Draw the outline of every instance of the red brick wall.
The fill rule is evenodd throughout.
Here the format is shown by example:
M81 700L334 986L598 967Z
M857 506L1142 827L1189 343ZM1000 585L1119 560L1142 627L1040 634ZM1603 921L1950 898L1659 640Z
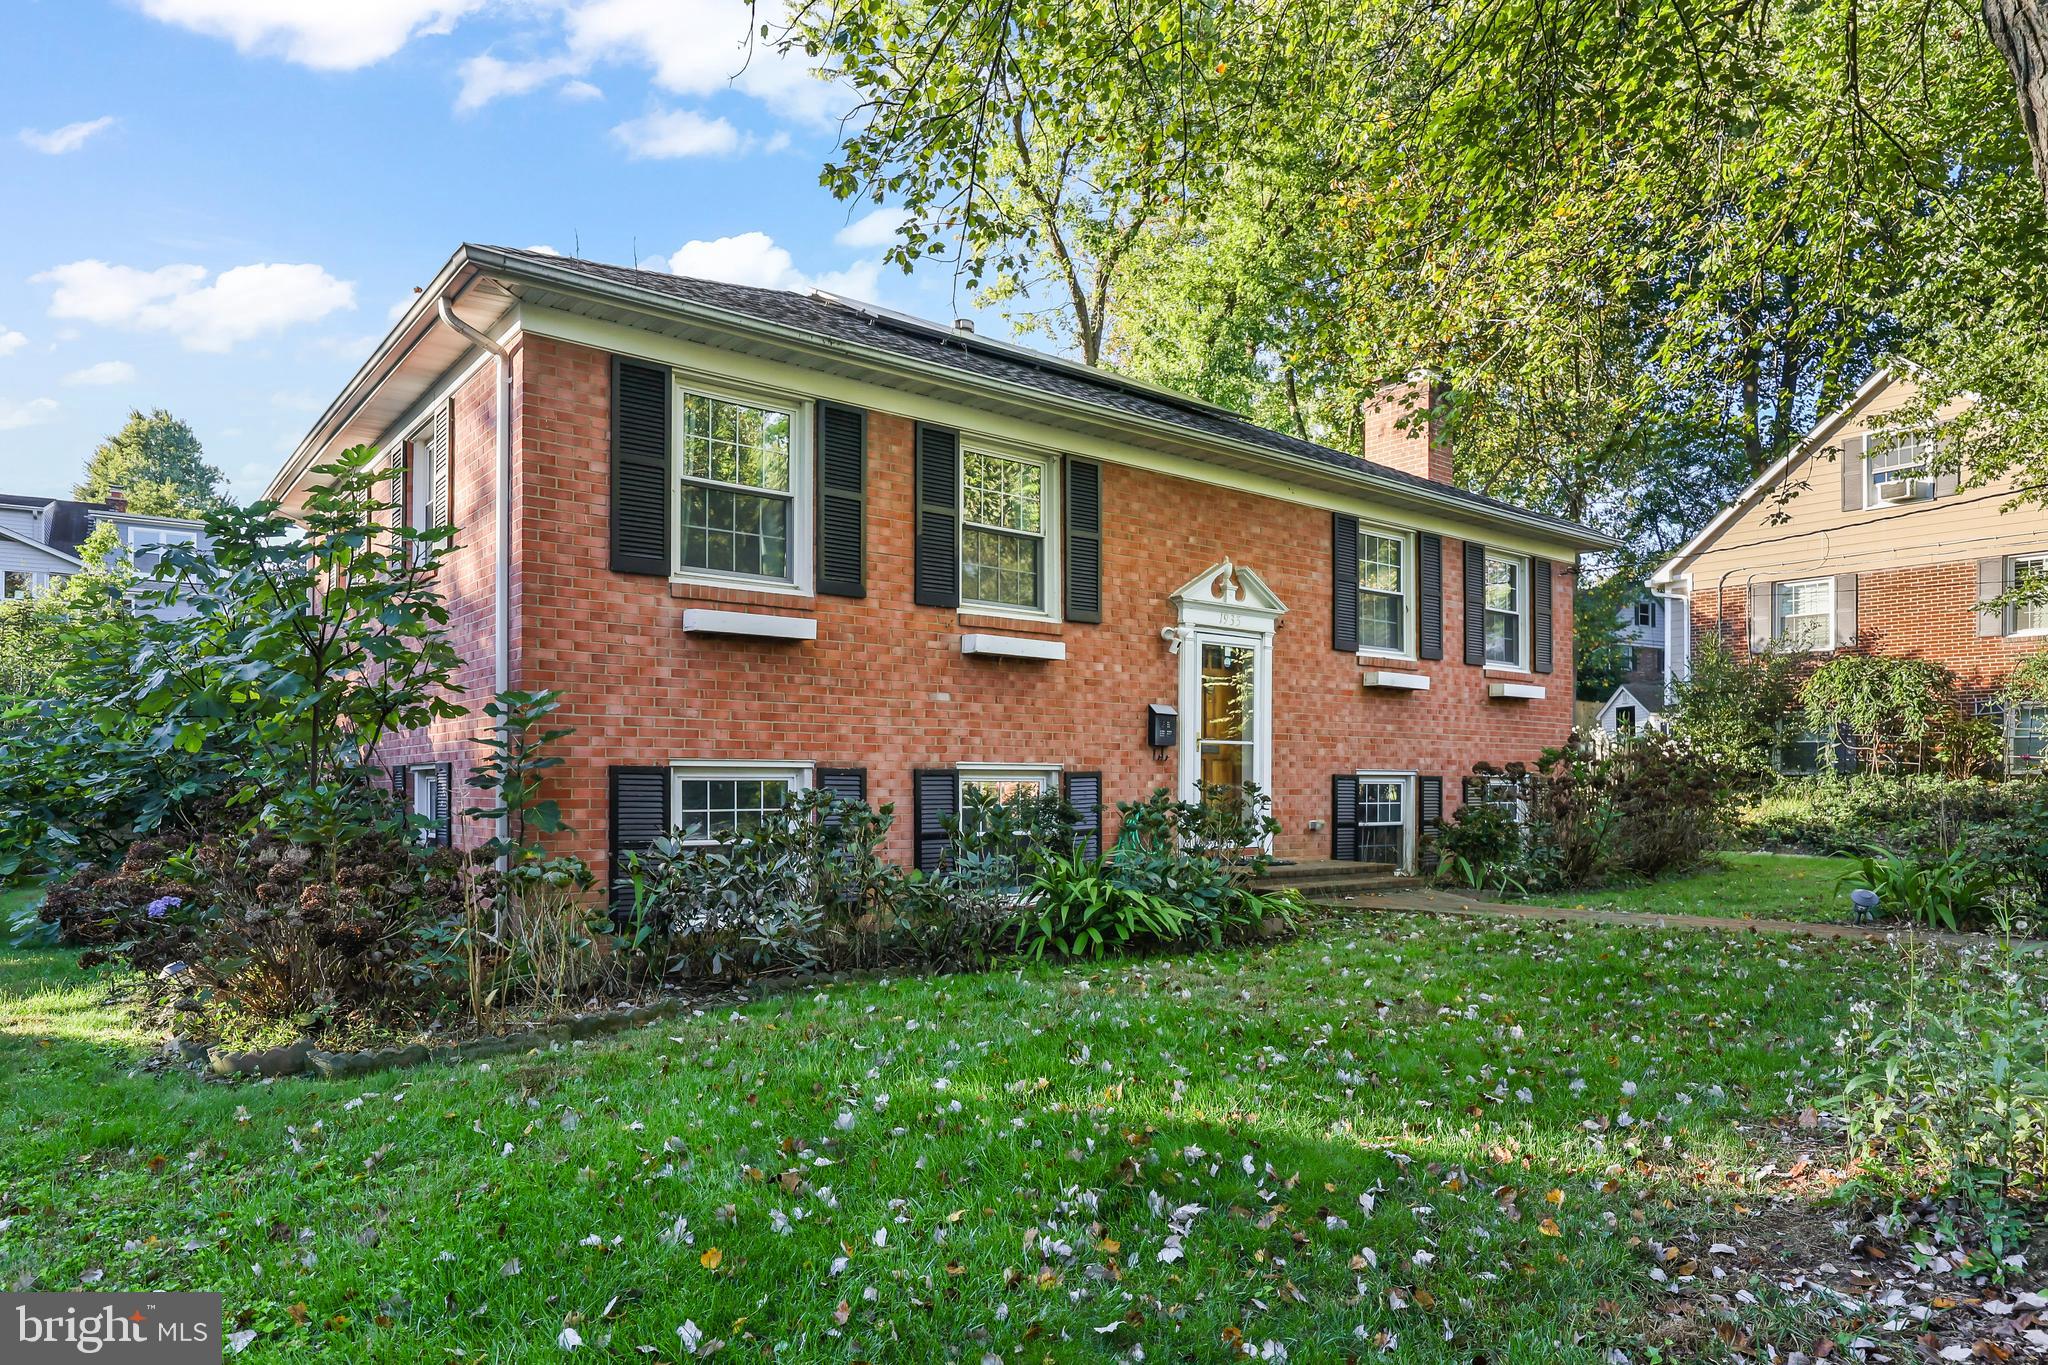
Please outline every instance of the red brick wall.
M1227 555L1258 572L1290 609L1276 637L1273 767L1283 855L1327 857L1329 830L1307 833L1308 820L1329 820L1331 775L1367 767L1445 775L1447 807L1474 761L1528 760L1565 737L1571 721L1571 572L1555 575L1555 667L1543 702L1490 702L1481 670L1461 663L1460 546L1444 544L1446 661L1421 666L1434 680L1426 694L1366 694L1356 657L1332 650L1329 513L1117 465L1104 466L1104 624L1032 627L912 604L911 421L877 411L870 420L868 598L803 598L689 587L609 571L609 371L605 355L541 337L526 338L520 364L516 686L564 691L563 720L577 729L551 787L576 835L572 847L601 869L607 852L607 766L679 759L772 759L867 767L870 801L897 805L892 854L909 861L912 769L968 762L1052 763L1103 773L1106 805L1176 783L1176 760L1156 761L1142 738L1146 702L1178 703L1176 663L1158 633L1176 620L1166 594ZM684 636L683 607L710 603L815 615L819 639L801 644ZM976 626L1004 633L1058 635L1069 655L1061 662L992 661L961 656L957 637ZM457 436L464 522L487 464L461 456L464 442L482 438L471 422Z
M2024 656L2043 646L2039 638L1978 637L1974 607L1979 595L1975 560L1858 573L1855 653L1920 658L1944 665L1956 673L1966 698L1973 702L1991 694ZM1693 639L1703 642L1719 629L1722 639L1743 655L1748 649L1747 594L1740 586L1722 595L1718 607L1712 591L1697 592L1693 600Z
M453 786L451 805L457 842L467 847L482 842L492 832L485 824L460 819L460 812L482 796L465 785L477 750L472 741L489 724L481 709L494 693L494 600L496 501L497 416L495 368L487 362L455 389L452 433L451 498L456 535L453 549L443 562L439 587L450 611L449 634L464 660L455 678L472 715L404 734L379 748L380 765L450 763ZM517 453L517 409L515 404L514 448ZM515 392L519 356L514 352Z

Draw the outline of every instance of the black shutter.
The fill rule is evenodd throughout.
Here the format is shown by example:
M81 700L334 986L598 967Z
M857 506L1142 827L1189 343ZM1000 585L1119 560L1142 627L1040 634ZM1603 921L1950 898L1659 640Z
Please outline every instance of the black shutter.
M1546 674L1553 671L1553 567L1550 560L1536 559L1531 561L1532 627L1532 668L1535 673Z
M1333 798L1331 830L1332 834L1332 859L1339 861L1357 861L1359 857L1358 798L1359 781L1355 774L1337 774L1332 778Z
M817 592L824 594L858 598L865 597L865 486L867 413L861 409L826 403L818 407Z
M673 826L670 811L670 772L666 767L613 766L609 770L609 873L613 906L631 906L631 884L625 880L624 854L646 852L655 839L668 834Z
M959 602L959 496L958 433L949 429L918 424L915 431L916 495L916 522L914 556L914 602L919 605L957 607Z
M669 529L669 407L671 380L668 371L614 357L612 371L612 450L611 567L614 572L667 576L671 569Z
M1442 622L1443 618L1442 539L1438 534L1425 532L1418 535L1419 564L1418 589L1418 657L1424 660L1440 660L1443 656Z
M399 798L402 808L409 808L408 768L404 765L390 765L389 774L393 792Z
M1421 871L1433 873L1441 859L1434 839L1442 824L1443 806L1443 782L1440 776L1425 775L1418 778L1418 840L1421 846L1419 865Z
M1359 534L1357 517L1335 512L1332 517L1333 588L1332 645L1338 652L1356 653L1359 641Z
M1093 461L1069 457L1066 463L1065 498L1065 619L1076 622L1095 623L1101 622L1101 466Z
M1466 541L1463 550L1464 660L1469 665L1483 665L1485 661L1485 547L1481 543Z
M1076 772L1064 774L1064 798L1079 813L1073 833L1083 855L1091 860L1100 856L1102 843L1102 776L1100 772Z
M452 764L443 762L434 766L433 825L432 842L442 847L449 847L452 839Z
M819 788L847 801L865 804L867 770L863 768L821 768L816 771L817 784ZM826 826L833 829L840 823L838 816L827 817Z
M951 837L945 829L944 821L958 814L958 774L952 770L917 770L913 772L914 866L924 872L937 872L950 861Z

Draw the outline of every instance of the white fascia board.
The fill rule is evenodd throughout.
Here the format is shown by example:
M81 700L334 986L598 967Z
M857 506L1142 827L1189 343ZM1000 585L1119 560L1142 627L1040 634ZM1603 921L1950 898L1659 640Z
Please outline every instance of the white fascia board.
M1048 661L1062 661L1067 657L1064 641L992 634L971 633L961 636L961 653L969 655Z
M817 637L817 621L811 617L693 608L683 612L683 628L685 633L749 637L780 640L814 641Z

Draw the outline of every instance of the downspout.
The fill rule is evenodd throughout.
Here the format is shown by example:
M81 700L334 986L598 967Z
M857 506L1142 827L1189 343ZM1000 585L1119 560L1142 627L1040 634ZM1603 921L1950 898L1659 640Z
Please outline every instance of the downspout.
M437 300L438 318L449 328L494 357L496 384L496 442L494 578L494 692L509 691L510 571L512 452L510 425L512 375L509 352L503 345L458 317L445 296ZM501 814L496 823L496 835L501 842L509 837L509 818ZM506 863L501 855L499 865L501 871Z

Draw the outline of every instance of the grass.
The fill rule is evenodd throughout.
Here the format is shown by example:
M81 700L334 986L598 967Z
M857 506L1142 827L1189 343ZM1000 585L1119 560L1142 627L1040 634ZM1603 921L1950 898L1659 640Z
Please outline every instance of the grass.
M1521 897L1527 903L1567 907L1609 909L1648 914L1684 914L1732 918L1847 922L1851 918L1846 892L1838 880L1855 866L1848 858L1730 852L1718 855L1714 864L1696 873L1639 884Z
M1787 1118L1840 1083L1834 1037L1898 970L1896 949L1875 943L1390 916L1328 923L1294 943L1191 957L832 985L716 1009L572 1049L337 1082L226 1083L143 1068L152 1046L107 998L123 984L50 951L0 952L0 1275L11 1288L217 1289L250 1358L555 1360L566 1330L606 1359L678 1359L688 1341L786 1361L1219 1359L1277 1342L1298 1362L1373 1355L1400 1361L1597 1362L1669 1332L1650 1244L1683 1226L1736 1217Z

